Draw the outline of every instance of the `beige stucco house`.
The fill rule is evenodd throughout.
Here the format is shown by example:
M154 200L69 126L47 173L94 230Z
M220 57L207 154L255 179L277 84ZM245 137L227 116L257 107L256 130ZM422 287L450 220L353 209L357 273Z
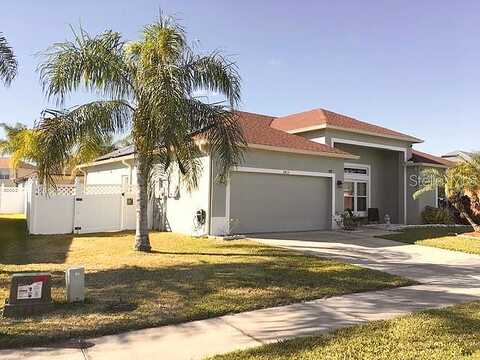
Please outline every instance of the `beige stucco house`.
M378 209L380 222L388 215L393 223L419 223L421 212L426 205L437 206L437 192L424 195L421 199L413 200L414 185L411 180L418 176L424 167L447 168L451 163L438 157L413 150L414 145L423 141L415 137L323 109L316 109L305 112L279 117L243 112L238 112L238 120L243 129L248 146L243 164L232 170L227 184L218 183L215 155L209 154L207 144L203 158L203 174L196 191L189 193L183 186L174 172L162 179L159 184L163 204L164 218L168 229L185 233L223 234L232 231L236 233L247 233L318 230L331 229L335 226L334 216L348 208L359 216L368 216L369 209ZM135 166L134 149L130 147L106 155L94 162L81 167L87 184L135 183ZM203 210L206 216L204 224L199 223L195 216L198 210Z
M36 167L34 165L26 163L27 162L20 161L16 169L11 166L11 162L9 157L0 157L0 185L8 186L11 187L16 186L16 180L20 178L26 177L30 175L36 171Z

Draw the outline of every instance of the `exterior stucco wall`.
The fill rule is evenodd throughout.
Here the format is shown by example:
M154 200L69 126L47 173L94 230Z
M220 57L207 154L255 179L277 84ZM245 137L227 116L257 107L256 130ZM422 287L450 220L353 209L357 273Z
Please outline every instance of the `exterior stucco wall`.
M331 172L336 176L335 180L343 180L344 159L338 159L312 155L308 155L261 150L251 149L245 153L244 162L240 165L247 167L263 168L283 170L294 170L301 171L322 172L326 173ZM214 180L219 171L214 160L213 162L212 207L212 228L221 226L221 222L225 222L226 210L226 185ZM343 211L343 190L335 185L335 211Z
M393 223L403 223L404 203L404 176L402 162L404 155L403 153L395 151L337 143L335 147L360 157L358 160L349 160L345 162L370 166L370 207L379 209L380 220L383 221L385 214L389 215Z
M87 185L100 184L113 184L120 185L122 182L122 176L131 176L132 180L132 184L136 184L136 170L133 164L133 160L127 160L126 163L130 164L132 168L131 169L125 165L120 161L104 164L94 166L84 169L86 173L86 181L85 179Z
M202 235L208 232L209 204L210 172L210 156L205 156L200 159L202 166L202 171L198 180L198 187L190 192L180 178L178 169L173 163L168 176L168 184L166 206L165 208L166 220L171 231L195 235ZM197 210L204 210L206 213L206 223L202 226L195 223L194 218Z
M407 220L408 224L422 224L423 222L421 215L422 211L428 206L437 207L437 194L434 190L423 194L418 198L414 200L413 195L419 188L419 179L421 176L421 172L427 167L419 166L409 166L407 169L407 209L408 207L407 216Z

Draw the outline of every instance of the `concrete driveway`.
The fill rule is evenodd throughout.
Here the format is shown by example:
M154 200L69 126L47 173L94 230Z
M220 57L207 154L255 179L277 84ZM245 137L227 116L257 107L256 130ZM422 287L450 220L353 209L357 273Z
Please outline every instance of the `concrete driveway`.
M419 245L411 245L374 237L387 233L383 230L366 229L354 232L332 231L324 231L264 234L251 236L256 240L269 245L283 247L341 261L406 277L425 284L462 288L475 288L480 289L480 256Z

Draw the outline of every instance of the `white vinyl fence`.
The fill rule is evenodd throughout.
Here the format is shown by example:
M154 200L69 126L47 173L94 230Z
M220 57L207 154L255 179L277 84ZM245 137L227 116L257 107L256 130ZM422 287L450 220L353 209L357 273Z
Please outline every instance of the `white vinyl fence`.
M132 185L88 185L84 187L79 181L74 185L60 185L55 189L45 191L42 186L33 181L27 185L27 220L29 232L33 234L53 234L80 233L109 232L135 229L136 221L136 206L137 198L136 187ZM152 215L151 207L149 207L149 223L151 223Z
M25 192L23 186L17 187L6 187L3 183L0 187L0 213L25 213Z

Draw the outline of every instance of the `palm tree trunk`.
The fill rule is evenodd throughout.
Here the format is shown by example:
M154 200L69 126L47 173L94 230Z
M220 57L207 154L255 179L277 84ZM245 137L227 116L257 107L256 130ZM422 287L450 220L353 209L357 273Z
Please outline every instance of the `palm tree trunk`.
M136 225L135 246L135 250L147 252L151 251L148 230L148 186L147 181L149 173L141 156L139 156L137 170L137 208Z
M475 232L480 232L480 225L476 223L468 213L469 212L465 210L463 205L459 205L461 206L455 206L459 211L466 219L473 228Z

